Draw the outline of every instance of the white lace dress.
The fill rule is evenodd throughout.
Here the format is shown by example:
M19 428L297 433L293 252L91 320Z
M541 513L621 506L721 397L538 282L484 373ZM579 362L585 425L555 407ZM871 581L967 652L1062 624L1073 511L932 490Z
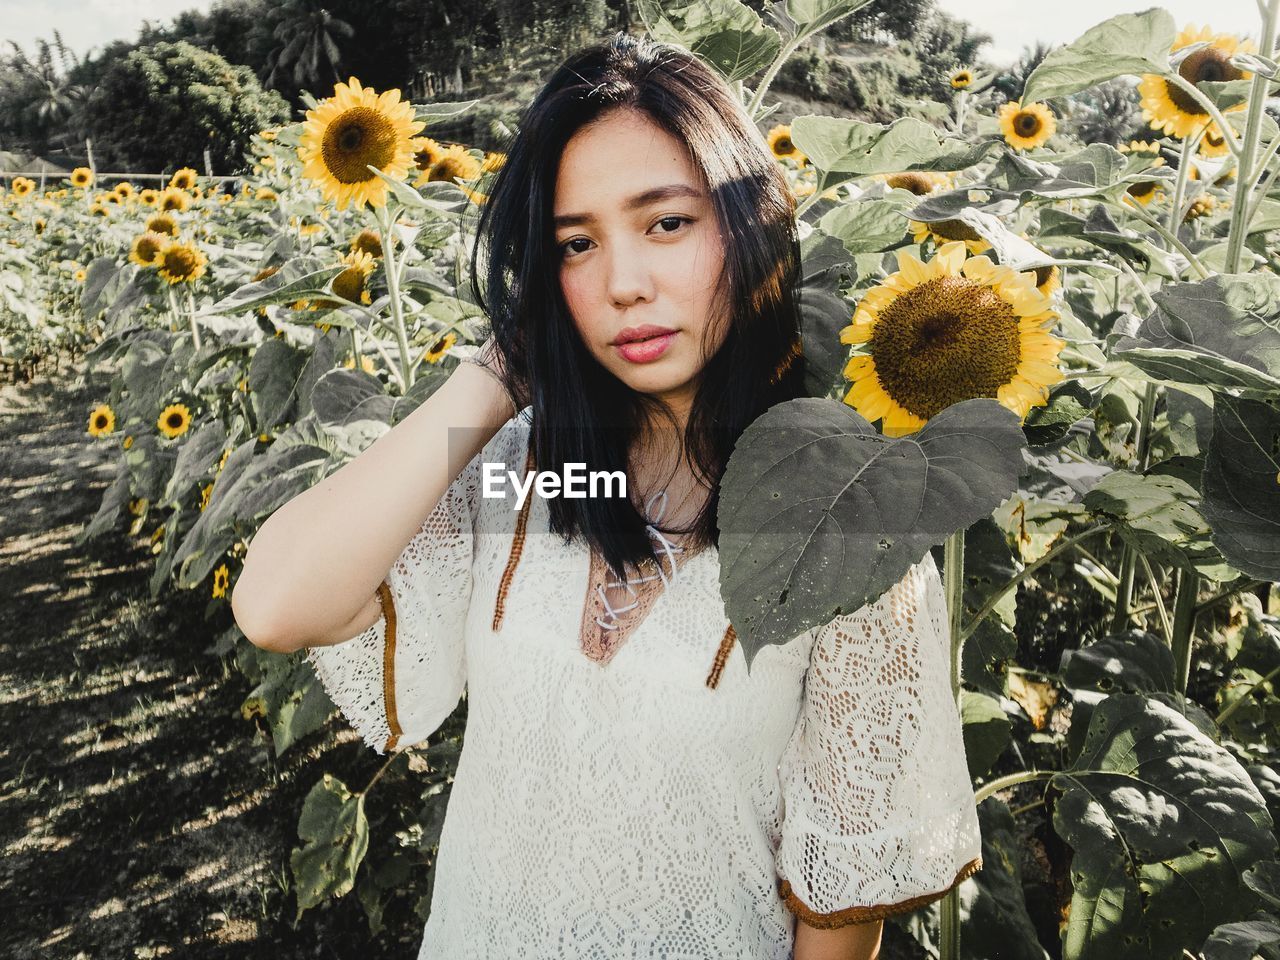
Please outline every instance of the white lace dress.
M592 551L549 532L546 501L531 495L520 514L510 500L481 497L481 462L501 462L519 473L526 462L532 407L525 407L465 468L389 572L381 589L383 615L373 627L341 644L308 649L307 656L337 707L378 754L423 742L467 696L464 742L439 845L435 885L419 960L621 958L784 960L791 957L796 919L827 927L879 918L931 903L981 867L981 842L957 709L950 693L944 597L937 569L928 554L881 600L759 653L748 673L719 596L717 550L691 553L627 639L604 661L586 656L581 638Z

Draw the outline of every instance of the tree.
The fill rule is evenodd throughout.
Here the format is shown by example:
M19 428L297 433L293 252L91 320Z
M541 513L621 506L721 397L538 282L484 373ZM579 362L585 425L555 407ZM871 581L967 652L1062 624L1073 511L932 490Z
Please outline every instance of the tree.
M278 43L269 56L264 82L272 88L281 89L290 84L294 89L318 91L322 85L334 83L338 78L338 68L344 58L336 38L351 39L356 31L350 23L337 17L319 0L288 0L275 11L273 35Z
M275 92L265 91L249 68L232 65L220 56L182 41L156 43L138 48L109 66L89 101L86 113L98 148L106 161L136 170L155 171L188 165L201 169L206 147L218 172L233 173L246 167L244 154L253 133L288 120L288 104Z
M8 41L13 51L9 62L11 83L8 92L13 101L4 112L10 119L9 128L42 147L59 140L65 145L70 132L67 128L76 124L86 95L86 88L72 80L72 75L80 63L75 54L66 48L59 33L55 30L53 43L42 39L36 42L36 55L33 60L14 41Z

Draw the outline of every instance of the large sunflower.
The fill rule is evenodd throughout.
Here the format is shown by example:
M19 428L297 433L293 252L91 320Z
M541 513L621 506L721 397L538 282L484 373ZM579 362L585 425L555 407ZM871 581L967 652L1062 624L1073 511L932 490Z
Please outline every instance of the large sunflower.
M848 361L843 374L854 383L842 399L870 421L880 420L883 433L892 437L912 433L949 405L975 397L992 397L1024 419L1030 407L1047 402L1047 387L1063 377L1055 360L1064 343L1046 330L1058 316L1029 273L1018 273L983 256L967 258L963 242L945 243L931 260L922 262L905 249L898 252L899 270L864 295L850 325L840 331L841 343L861 345L858 353Z
M766 135L766 140L771 151L777 159L790 159L800 164L807 159L803 153L794 143L791 138L791 129L789 124L773 126Z
M189 409L186 405L174 403L168 406L162 411L157 421L157 429L168 438L175 438L185 433L190 428L191 416Z
M1201 41L1209 41L1209 45L1185 57L1178 67L1178 74L1185 80L1196 86L1204 82L1221 82L1251 78L1251 72L1241 70L1230 63L1230 58L1238 52L1255 52L1253 43L1230 34L1215 34L1207 25L1198 29L1190 25L1180 32L1170 51L1175 51ZM1160 74L1144 74L1138 85L1143 116L1152 127L1179 138L1188 138L1210 119L1203 107L1183 89ZM1244 110L1248 104L1242 102L1226 109L1230 111Z
M94 181L94 175L91 169L87 167L77 167L72 172L69 178L71 183L75 187L86 188L92 185Z
M157 265L159 275L172 285L182 282L193 283L205 273L207 261L205 254L194 244L178 240L169 240L161 250L160 259Z
M170 238L163 234L148 231L136 236L132 243L129 255L129 261L146 268L158 266L161 262L164 249Z
M107 435L113 431L115 426L115 416L111 407L107 404L100 404L91 411L89 421L88 432L95 437Z
M999 110L998 118L1002 132L1006 141L1017 150L1027 150L1037 148L1047 142L1056 130L1056 121L1054 115L1047 105L1039 102L1034 102L1024 107L1017 101L1008 101Z
M337 83L333 96L307 112L298 152L304 175L319 185L325 198L333 200L340 211L352 203L379 207L385 205L388 188L386 183L368 169L372 166L393 179L403 179L414 162L414 156L421 144L413 138L426 124L414 119L412 104L401 100L400 90L394 89L378 94L374 89L362 87L354 76L346 83Z

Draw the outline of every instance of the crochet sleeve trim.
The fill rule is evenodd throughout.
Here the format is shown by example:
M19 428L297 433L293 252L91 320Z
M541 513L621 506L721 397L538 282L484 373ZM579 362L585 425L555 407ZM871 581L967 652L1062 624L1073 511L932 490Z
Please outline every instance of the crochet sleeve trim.
M952 889L982 868L982 859L978 856L965 864L950 884L940 890L913 897L897 903L865 906L854 906L827 913L818 913L808 907L797 897L786 879L780 879L779 892L788 910L808 926L823 929L832 929L848 925L876 921L890 916L913 911L945 897Z

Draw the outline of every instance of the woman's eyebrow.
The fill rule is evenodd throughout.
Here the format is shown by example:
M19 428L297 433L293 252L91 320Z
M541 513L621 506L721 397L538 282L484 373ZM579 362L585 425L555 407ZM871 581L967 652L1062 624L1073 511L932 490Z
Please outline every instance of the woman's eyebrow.
M656 202L677 197L687 197L701 199L706 197L706 192L682 183L651 188L628 198L623 202L623 208L628 211L641 208ZM553 217L553 225L557 228L577 225L594 222L595 218L592 214L565 214Z

